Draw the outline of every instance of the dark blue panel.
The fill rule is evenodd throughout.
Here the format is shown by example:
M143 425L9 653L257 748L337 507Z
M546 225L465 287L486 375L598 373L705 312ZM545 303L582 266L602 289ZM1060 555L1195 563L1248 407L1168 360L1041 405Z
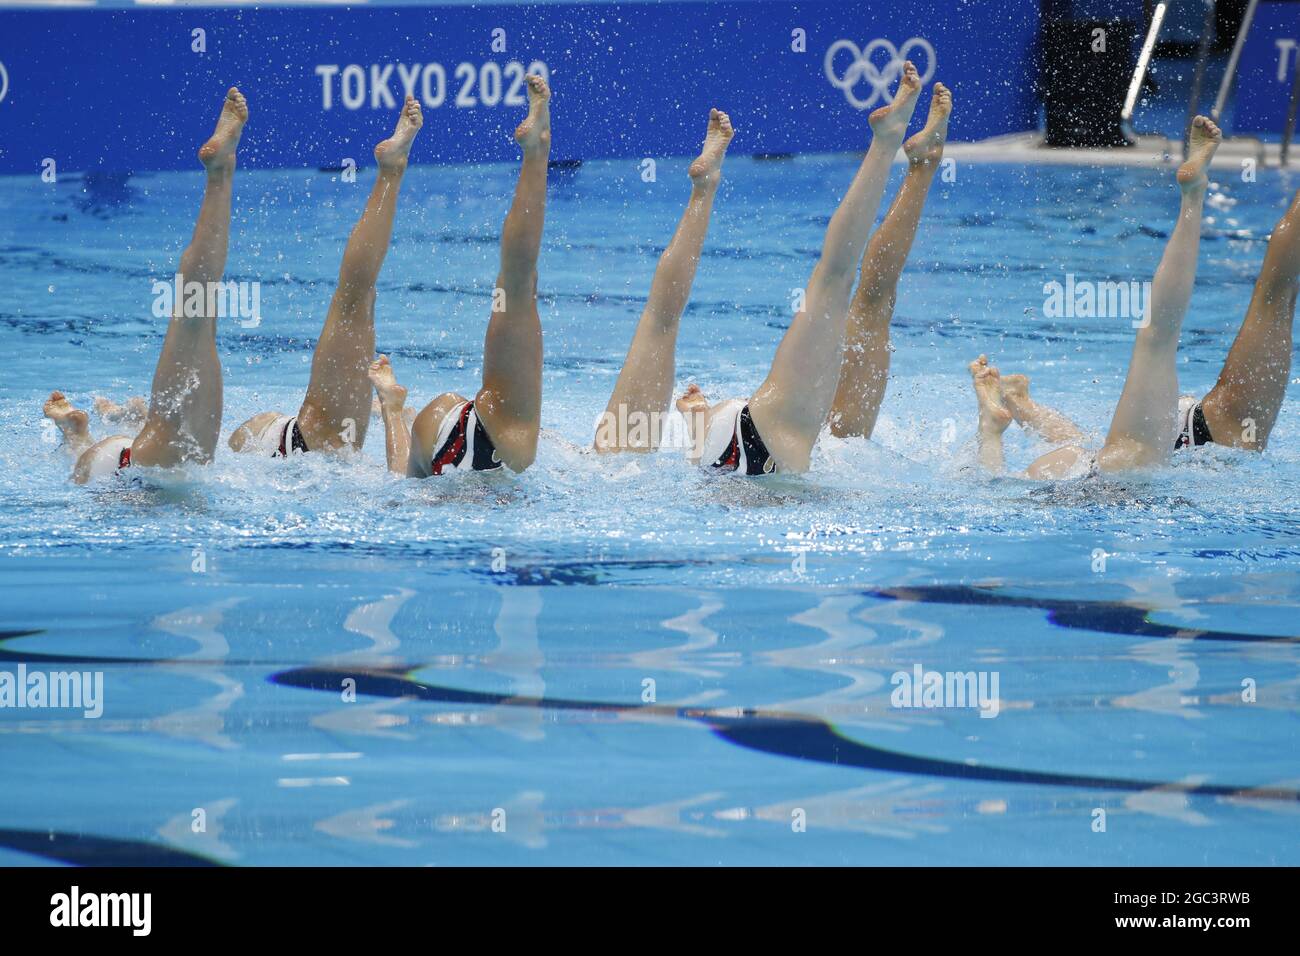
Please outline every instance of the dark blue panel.
M939 77L954 87L958 103L952 137L974 139L1035 126L1031 70L1038 0L890 0L883 2L593 4L359 8L20 10L0 11L0 59L9 83L0 111L0 173L35 172L47 156L63 170L190 168L194 149L210 131L224 88L237 82L249 97L253 113L240 156L245 166L338 166L345 157L369 162L371 147L389 128L404 88L402 70L425 100L428 125L415 150L416 163L510 160L516 151L509 134L523 111L511 103L511 75L537 60L547 64L555 91L555 157L560 159L688 154L697 149L708 107L728 108L739 131L737 148L750 152L839 151L866 145L865 115L826 76L826 54L840 41L832 66L838 75L857 69L853 98L873 108L883 103L867 76L890 88L897 66L891 54L907 45L922 71L929 71L932 47ZM872 44L871 69L856 68L854 52ZM492 51L493 29L505 30L506 52ZM206 53L192 52L194 30L205 30ZM792 50L796 29L806 31L806 52Z
M1265 132L1280 133L1284 126L1291 85L1295 74L1297 49L1300 44L1300 2L1262 2L1258 9L1242 57L1238 73L1234 132Z

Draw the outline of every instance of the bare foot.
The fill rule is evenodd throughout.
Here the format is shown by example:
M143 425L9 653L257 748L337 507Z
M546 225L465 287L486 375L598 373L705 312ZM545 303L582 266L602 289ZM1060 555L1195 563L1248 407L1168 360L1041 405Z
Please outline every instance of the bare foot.
M942 157L949 119L952 109L952 94L942 83L934 83L929 114L924 128L904 143L903 150L912 164L937 164Z
M408 94L401 111L393 135L376 146L374 155L381 170L395 171L400 172L406 168L410 148L417 133L423 124L422 107L413 95Z
M93 400L93 406L97 415L103 420L114 423L141 424L147 418L148 406L144 398L139 396L132 396L123 404L119 404L105 397L97 396Z
M1012 422L1012 415L1003 402L999 372L996 367L989 366L986 355L982 355L969 365L975 391L979 405L979 426L982 434L1000 436Z
M43 406L43 414L58 426L68 447L74 451L90 446L93 442L89 429L88 416L85 411L74 407L60 391L53 391Z
M1205 188L1208 184L1207 171L1211 160L1222 140L1222 134L1218 126L1206 117L1199 115L1194 118L1190 132L1190 143L1187 161L1177 171L1177 180L1182 190L1187 192Z
M543 147L550 148L550 126L549 103L551 92L545 79L539 75L531 75L527 77L529 101L529 111L527 117L518 127L515 133L515 139L525 150Z
M687 388L683 394L676 400L675 405L678 411L685 415L689 415L689 413L707 410L708 402L699 386L692 383Z
M921 85L920 76L911 60L905 62L898 88L890 105L876 110L869 115L869 123L876 136L894 135L901 138L905 133L916 105Z
M721 177L721 166L728 146L734 135L734 131L728 114L716 109L711 109L706 136L700 155L689 167L688 174L696 186L716 186Z
M697 384L691 383L675 403L676 409L683 415L686 425L686 432L693 449L692 456L697 457L701 452L701 445L705 438L705 425L710 406L708 400Z
M368 376L375 388L382 406L391 409L399 409L403 407L407 396L407 389L397 383L394 372L389 359L386 355L379 355L375 361L369 365Z
M1022 374L1000 376L1001 392L1004 404L1018 423L1024 420L1032 403L1029 393L1030 379Z
M245 98L236 87L230 87L213 135L198 151L198 157L209 172L233 170L235 162L236 148L249 113Z

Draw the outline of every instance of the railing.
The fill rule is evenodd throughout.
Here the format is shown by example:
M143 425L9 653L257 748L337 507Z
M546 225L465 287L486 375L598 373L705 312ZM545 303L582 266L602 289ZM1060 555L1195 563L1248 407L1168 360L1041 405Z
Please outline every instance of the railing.
M1240 58L1260 0L1250 0L1236 37L1211 115L1216 122L1220 120L1235 77Z
M1144 82L1154 48L1157 41L1167 12L1168 3L1162 0L1156 5L1152 18L1125 101L1121 116L1121 127L1125 135L1132 138L1136 135L1131 122L1140 91Z

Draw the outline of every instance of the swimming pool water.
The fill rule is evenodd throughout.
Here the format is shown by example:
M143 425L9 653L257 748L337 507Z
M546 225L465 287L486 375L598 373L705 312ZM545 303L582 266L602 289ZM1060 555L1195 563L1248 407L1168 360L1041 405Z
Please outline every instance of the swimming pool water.
M0 667L103 672L104 716L1 708L0 862L181 860L240 864L1297 863L1300 553L1300 424L1294 387L1265 457L1203 448L1149 478L1036 486L971 472L975 409L965 365L981 351L1100 435L1123 383L1132 333L1128 319L1044 319L1043 283L1073 274L1104 282L1150 279L1177 207L1171 171L959 165L955 183L936 182L899 295L890 388L872 442L822 441L810 475L751 481L705 477L671 454L598 459L584 451L618 370L657 257L686 201L685 161L661 160L654 184L629 160L553 170L541 275L546 353L543 447L527 474L412 482L386 475L377 419L360 461L219 459L168 486L74 485L39 406L54 387L86 406L94 395L146 394L165 326L150 315L153 280L170 278L199 201L200 173L110 178L0 178L0 349L7 358L0 382ZM732 156L681 337L677 378L717 397L745 394L761 380L856 158L840 156L766 162ZM508 166L412 168L378 295L378 339L418 408L438 391L475 389L501 224L516 170ZM262 325L220 329L227 404L223 434L257 410L296 410L345 239L369 187L325 172L240 170L228 274L262 283ZM1206 391L1242 318L1269 231L1300 181L1264 170L1253 184L1225 174L1214 188L1179 366L1184 391ZM893 675L921 669L998 675L1000 711L893 707ZM1042 448L1011 429L1007 447L1018 468Z

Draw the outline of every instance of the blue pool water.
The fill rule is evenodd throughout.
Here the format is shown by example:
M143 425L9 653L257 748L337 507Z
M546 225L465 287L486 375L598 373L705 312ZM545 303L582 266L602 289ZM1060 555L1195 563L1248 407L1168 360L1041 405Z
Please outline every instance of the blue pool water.
M53 387L79 402L145 393L165 327L150 315L152 281L172 275L202 187L197 172L116 181L0 179L0 352L0 669L102 671L104 714L0 708L0 861L481 864L952 863L1295 864L1300 762L1299 392L1293 388L1266 457L1203 448L1148 479L1035 487L971 474L975 406L965 365L982 350L1098 434L1114 409L1132 341L1128 319L1044 319L1042 284L1067 274L1115 282L1150 278L1177 206L1170 172L960 165L956 183L937 183L900 293L890 388L873 442L822 441L810 475L752 482L704 477L672 455L597 459L583 451L618 369L657 257L685 201L684 161L661 161L657 184L642 183L638 163L597 163L553 173L541 282L546 346L544 432L538 464L523 476L411 482L386 475L378 421L360 460L257 461L230 456L168 487L73 486L39 406ZM719 397L746 393L762 378L855 158L763 162L732 157L681 339L678 376ZM474 390L502 219L514 168L413 168L379 291L378 338L418 406L441 390ZM297 409L344 240L368 188L327 173L246 171L237 184L230 276L262 282L262 326L222 328L227 431L254 411ZM1179 369L1185 391L1207 390L1243 314L1269 231L1300 181L1264 171L1255 184L1224 177L1214 191ZM1000 711L893 707L892 676L916 668L997 675ZM1017 467L1042 449L1012 429L1008 448Z

